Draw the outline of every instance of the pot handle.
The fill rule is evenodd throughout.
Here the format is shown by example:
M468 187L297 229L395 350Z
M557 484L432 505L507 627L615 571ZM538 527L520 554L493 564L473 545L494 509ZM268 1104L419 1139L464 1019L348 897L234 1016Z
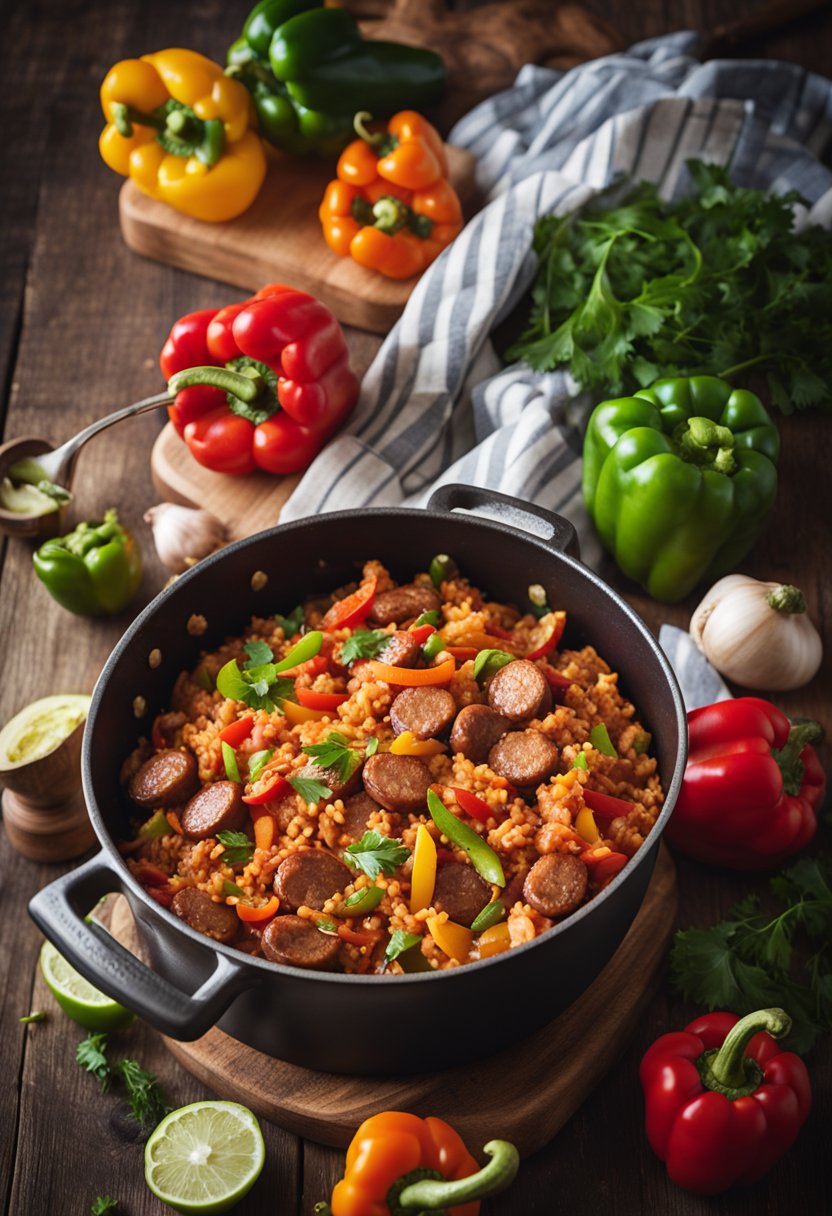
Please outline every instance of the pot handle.
M541 536L540 520L548 526L542 538L556 550L574 557L579 558L579 545L575 528L566 518L530 502L523 501L487 488L461 484L449 484L438 487L432 494L427 505L428 510L449 513L458 508L473 511L481 507L489 516L510 527ZM530 517L534 522L529 526Z
M99 923L86 919L86 913L100 898L116 889L124 891L123 880L102 851L84 864L52 882L38 892L29 903L30 914L44 934L67 960L90 982L130 1009L160 1032L179 1040L189 1041L199 1037L212 1027L238 993L252 984L252 979L243 966L217 952L215 969L193 994L185 993L157 974L124 947Z

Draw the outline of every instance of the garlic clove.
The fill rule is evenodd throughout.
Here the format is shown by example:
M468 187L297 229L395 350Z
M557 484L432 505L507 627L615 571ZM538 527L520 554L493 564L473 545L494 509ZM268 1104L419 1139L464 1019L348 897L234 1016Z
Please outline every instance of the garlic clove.
M177 574L181 573L200 560L224 545L227 539L224 525L213 515L204 509L187 507L170 503L162 503L146 510L143 519L151 526L155 547L160 560L165 567Z

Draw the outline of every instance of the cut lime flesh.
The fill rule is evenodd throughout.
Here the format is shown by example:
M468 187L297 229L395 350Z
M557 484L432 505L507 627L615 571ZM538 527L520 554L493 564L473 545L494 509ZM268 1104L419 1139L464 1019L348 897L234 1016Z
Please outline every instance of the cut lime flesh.
M145 1151L145 1179L150 1190L161 1200L182 1213L209 1214L224 1212L244 1197L259 1176L265 1160L265 1148L258 1122L251 1111L237 1103L222 1101L201 1101L173 1111L164 1118L148 1140Z
M94 1031L109 1031L128 1024L135 1017L129 1010L93 986L62 956L51 942L45 940L40 953L40 967L46 983L59 1005L68 1016L86 1029Z

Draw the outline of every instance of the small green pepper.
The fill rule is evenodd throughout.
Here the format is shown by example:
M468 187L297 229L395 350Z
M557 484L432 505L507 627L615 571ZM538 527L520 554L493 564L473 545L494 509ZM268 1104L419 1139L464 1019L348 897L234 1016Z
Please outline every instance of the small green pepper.
M102 522L83 522L72 532L63 537L48 540L32 555L35 571L54 599L65 608L76 614L93 616L119 613L134 596L140 585L142 574L141 553L133 537L119 522L115 508L107 511Z
M444 650L446 645L445 641L438 631L430 635L422 647L422 652L426 660L430 660L436 658L439 653Z
M427 795L427 806L432 818L441 832L448 840L462 848L468 855L474 868L486 881L501 887L505 886L505 877L499 857L483 838L461 821L446 807L433 790L429 789Z
M473 921L471 925L472 931L476 933L482 932L500 922L506 916L506 910L505 906L501 900L497 900L491 902L483 908Z
M589 740L593 747L602 754L610 757L617 758L618 754L613 744L609 735L608 729L603 722L593 727L590 733Z
M365 916L375 909L383 898L385 893L384 889L376 885L372 885L355 892L344 901L342 910L344 914L351 917L356 916Z

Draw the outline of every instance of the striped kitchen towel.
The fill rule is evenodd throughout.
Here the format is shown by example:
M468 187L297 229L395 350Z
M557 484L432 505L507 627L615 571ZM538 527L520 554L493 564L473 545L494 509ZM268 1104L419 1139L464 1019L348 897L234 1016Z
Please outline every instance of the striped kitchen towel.
M280 513L282 521L344 508L424 504L438 484L461 482L498 490L566 514L579 530L583 561L595 566L601 556L580 499L580 434L592 401L563 373L539 374L520 364L502 367L489 335L527 290L536 269L530 246L537 217L572 210L620 175L656 181L666 198L686 190L688 157L730 164L739 184L780 191L796 189L809 201L811 222L832 223L832 173L819 161L832 145L832 82L790 64L771 61L696 61L697 36L681 33L639 44L626 53L600 58L563 73L527 65L511 88L476 107L452 131L449 140L478 156L478 182L489 202L419 281L402 316L381 347L364 380L359 403L347 429L318 456Z

